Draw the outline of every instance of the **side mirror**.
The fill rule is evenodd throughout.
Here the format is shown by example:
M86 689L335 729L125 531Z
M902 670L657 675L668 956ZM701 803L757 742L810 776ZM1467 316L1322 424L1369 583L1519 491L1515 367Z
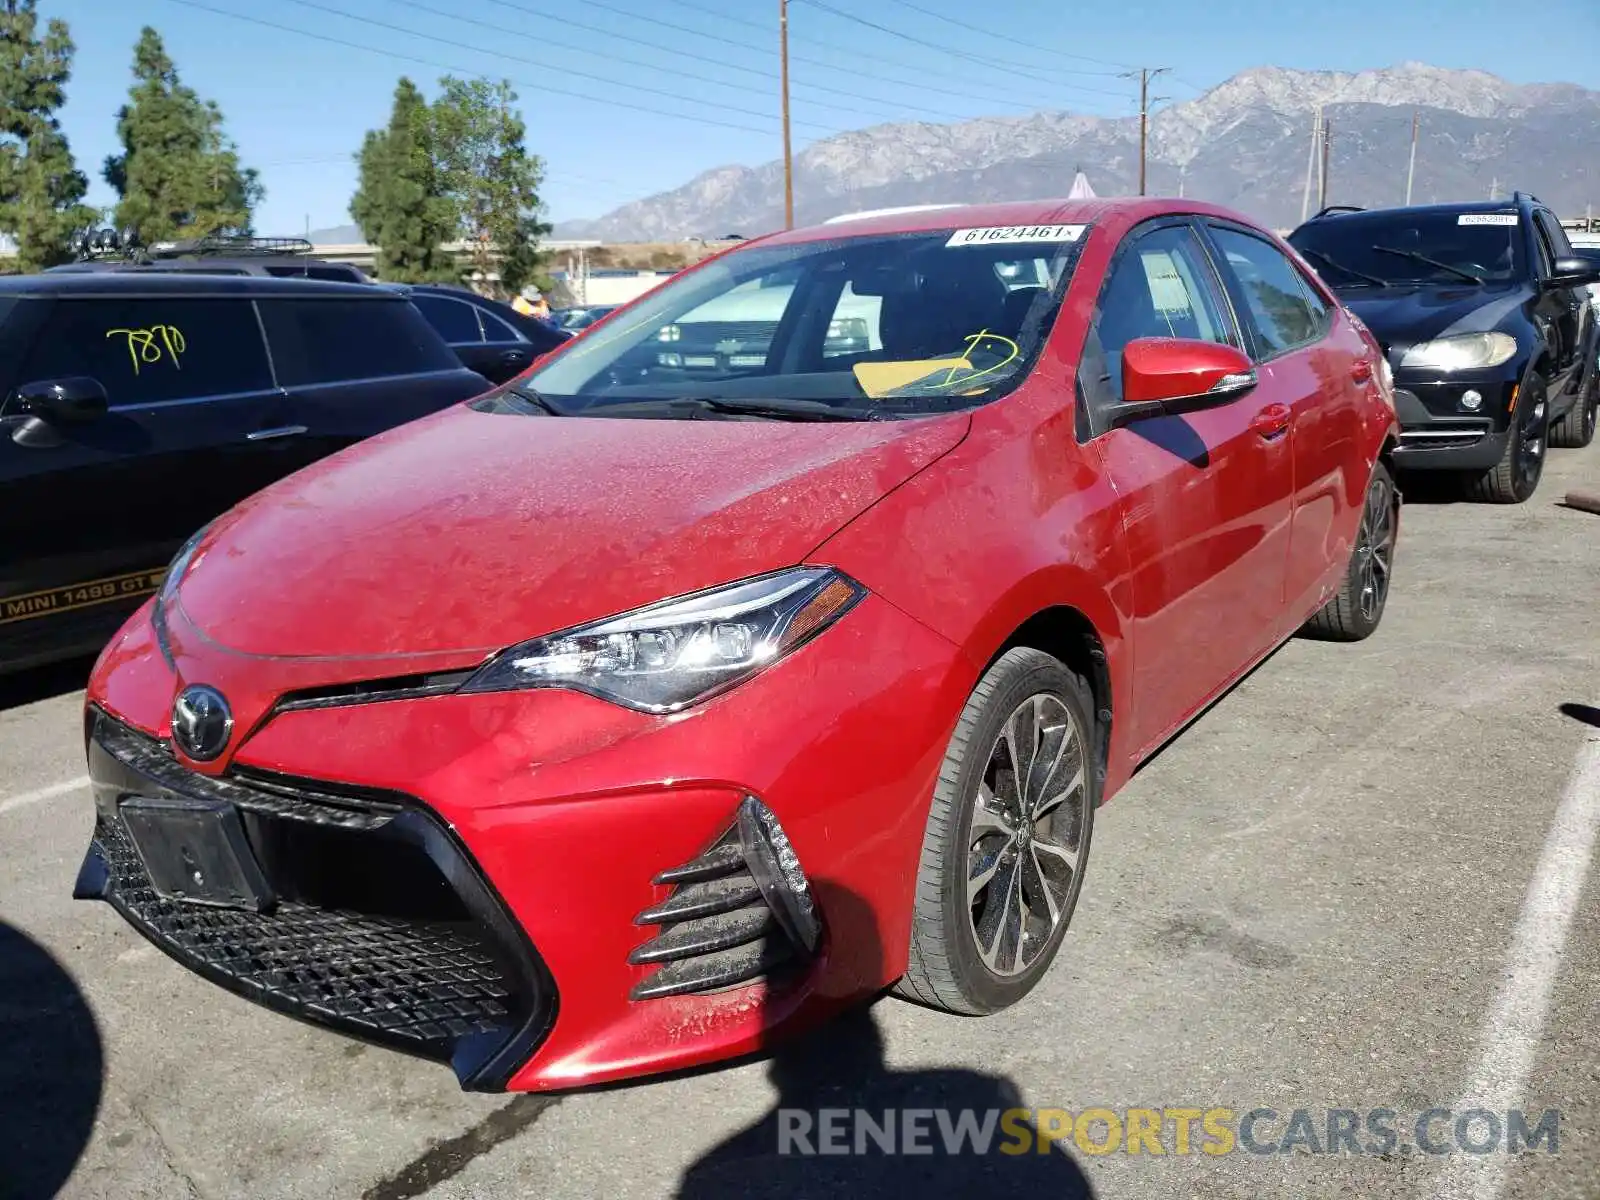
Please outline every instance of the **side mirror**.
M1154 417L1196 411L1228 403L1257 386L1257 374L1248 356L1235 347L1212 342L1175 338L1140 338L1126 344L1121 359L1123 398L1108 415L1111 428Z
M108 397L102 385L94 377L80 376L24 384L17 389L12 409L18 413L37 417L49 423L66 425L86 423L104 416L108 410Z
M1551 274L1544 282L1545 286L1552 288L1581 287L1600 282L1600 251L1579 252L1556 259Z

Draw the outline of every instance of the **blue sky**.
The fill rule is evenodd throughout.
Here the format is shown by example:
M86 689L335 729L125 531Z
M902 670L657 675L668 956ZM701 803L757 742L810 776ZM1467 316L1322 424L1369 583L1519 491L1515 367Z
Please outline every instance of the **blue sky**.
M91 203L112 202L98 169L115 145L114 114L127 93L132 47L145 23L160 30L185 82L220 104L247 163L260 169L268 193L256 225L262 234L291 234L344 223L356 173L351 157L366 130L385 122L396 79L407 73L430 94L446 71L514 80L529 128L528 147L545 158L547 216L557 220L596 215L725 163L763 163L780 155L776 0L379 0L40 0L41 12L68 20L79 51L63 122L80 165L94 180ZM1182 101L1252 65L1352 71L1413 61L1490 70L1516 82L1563 81L1600 89L1600 5L1594 0L1547 0L1528 12L1485 0L1345 0L1327 7L1270 0L1135 0L1120 4L1067 4L1054 0L790 0L791 63L795 149L832 132L898 119L945 120L1055 108L1100 115L1136 113L1137 84L1117 75L1135 65L1171 67L1153 92ZM850 21L845 12L860 14L881 30Z

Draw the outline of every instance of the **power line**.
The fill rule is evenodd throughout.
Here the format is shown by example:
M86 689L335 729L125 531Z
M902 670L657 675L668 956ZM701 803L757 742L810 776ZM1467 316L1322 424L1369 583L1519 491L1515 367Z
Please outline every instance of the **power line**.
M955 26L970 34L975 33L1028 50L1037 52L1042 50L1052 55L1117 68L1129 68L1131 64L1114 62L1063 51L1050 50L1024 40L999 33L993 30L928 9L907 0L891 0L895 4L927 17ZM1073 74L1113 76L1118 72L1093 72L1072 70L1068 72Z
M993 69L1000 69L1067 90L1120 96L1121 93L1079 85L1062 85L1050 76L1037 74L1011 63L933 42L849 13L820 0L800 0L809 7L910 43Z
M166 0L170 3L320 42L472 78L486 78L481 71L432 59L377 48L365 44L214 7L196 0ZM689 114L665 112L658 108L524 80L510 79L511 83L547 94L564 96L602 105L626 109L651 115L770 136L772 127L764 128Z
M816 38L811 38L791 33L790 42L819 46L839 56L858 60L867 63L874 77L897 88L937 92L946 96L1015 107L1019 102L1015 94L1006 96L974 91L970 86L952 87L946 81L930 82L930 73L914 64L885 59L883 55L854 50ZM760 31L764 37L772 37L772 29L764 24L724 13L693 0L669 0L669 2L687 10L711 16L725 23L743 26ZM791 62L860 79L863 70L792 52ZM897 66L919 78L892 75L885 66ZM1060 105L1026 105L1034 108L1054 108ZM748 50L748 43L738 43Z
M492 4L532 17L599 34L610 40L628 42L669 53L677 57L706 63L723 69L778 82L779 72L724 61L719 58L673 47L664 47L658 42L611 31L568 18L540 12L511 0L488 0ZM956 120L969 119L969 114L914 105L900 105L845 89L822 84L801 84L795 90L825 93L844 97L856 103L847 106L806 99L812 106L840 111L862 111L860 104L890 105L912 113L942 116ZM598 51L548 38L544 35L528 34L491 25L495 29L528 39L586 54L606 56L617 62L643 66L653 70L669 71L673 68L640 60L623 58L609 51ZM477 24L486 23L446 13L448 18ZM740 86L707 79L718 86L731 87ZM669 25L681 33L694 34L691 30ZM412 7L422 7L407 0L395 0ZM704 76L683 76L700 80Z
M298 6L351 20L362 24L460 49L522 63L544 70L556 71L568 76L590 79L610 86L664 97L681 102L701 105L740 115L767 118L770 114L758 110L735 108L717 101L701 100L674 92L641 84L624 84L612 78L561 65L448 39L343 10L311 0L287 0ZM833 132L829 127L805 123L809 127Z

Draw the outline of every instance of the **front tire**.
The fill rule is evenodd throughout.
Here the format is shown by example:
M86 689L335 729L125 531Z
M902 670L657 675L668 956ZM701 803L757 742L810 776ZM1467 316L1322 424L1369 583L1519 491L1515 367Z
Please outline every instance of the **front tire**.
M1496 466L1467 484L1467 496L1481 502L1503 504L1523 503L1534 495L1542 476L1549 431L1546 384L1542 378L1534 375L1522 393L1528 418L1512 420L1504 453Z
M1339 592L1303 626L1302 634L1323 640L1349 642L1364 640L1378 628L1386 606L1398 530L1399 495L1389 471L1381 462L1375 469L1367 491L1357 537Z
M1003 654L983 676L966 704L948 748L931 806L917 880L908 970L895 989L902 997L952 1013L985 1016L1015 1003L1032 990L1054 959L1080 894L1100 789L1093 696L1086 682L1053 657L1031 648L1015 648Z
M1593 441L1596 432L1597 416L1600 412L1600 365L1591 369L1584 391L1564 417L1551 428L1549 442L1552 447L1574 449L1586 447Z

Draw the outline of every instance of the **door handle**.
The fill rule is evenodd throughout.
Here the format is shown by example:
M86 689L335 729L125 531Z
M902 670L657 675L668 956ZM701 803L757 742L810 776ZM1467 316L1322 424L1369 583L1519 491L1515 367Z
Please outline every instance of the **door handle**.
M1359 384L1365 384L1373 378L1374 371L1372 362L1364 358L1359 358L1352 363L1351 370L1352 379Z
M247 435L247 440L253 442L259 442L303 435L308 432L308 427L301 425L293 425L271 428L252 432Z
M1292 411L1288 406L1274 403L1265 407L1252 419L1251 426L1254 431L1265 440L1275 440L1287 432L1292 418Z
M528 352L520 350L510 350L503 353L500 358L501 362L506 365L515 365L527 361L528 357Z

